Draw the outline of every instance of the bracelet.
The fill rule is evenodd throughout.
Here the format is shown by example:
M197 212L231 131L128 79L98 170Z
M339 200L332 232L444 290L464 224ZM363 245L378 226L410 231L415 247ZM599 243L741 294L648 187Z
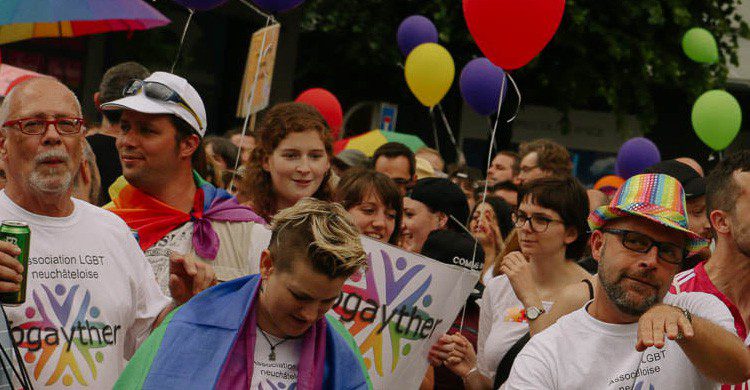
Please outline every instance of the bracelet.
M466 381L468 377L470 377L473 373L478 372L478 368L479 367L475 366L467 372L462 378L462 381Z
M670 306L677 309L681 311L691 325L692 325L692 314L686 309L679 306L673 305L668 305Z
M688 310L684 308L680 308L682 312L687 319L690 324L692 325L692 314Z
M671 306L681 311L682 313L691 325L692 325L692 314L686 309L678 306L672 305ZM675 337L675 341L679 341L683 339L684 335L681 329L680 329L676 338Z

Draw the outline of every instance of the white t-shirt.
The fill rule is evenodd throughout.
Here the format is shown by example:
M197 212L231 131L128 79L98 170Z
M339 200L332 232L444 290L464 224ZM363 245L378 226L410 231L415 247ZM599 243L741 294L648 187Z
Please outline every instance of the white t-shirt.
M490 264L487 270L482 277L482 285L487 286L494 277L493 275L494 269L494 264Z
M298 372L298 364L302 346L302 338L289 339L282 342L282 339L266 333L267 340L263 336L262 332L258 327L254 350L254 358L253 375L250 388L252 390L291 389L296 387ZM275 346L275 360L270 359L271 350L269 340Z
M502 389L604 389L608 390L711 389L720 386L705 377L696 369L676 342L668 340L662 349L651 347L642 352L635 351L638 324L612 324L599 321L587 313L586 306L561 318L553 325L531 339L517 357L508 380ZM681 293L676 295L668 294L663 301L686 309L696 316L711 320L734 334L733 319L728 309L714 296L704 293Z
M489 281L485 288L482 298L479 302L480 310L478 339L477 344L477 365L480 372L493 381L499 363L511 347L525 334L529 331L528 321L525 317L525 307L517 297L507 276L499 275ZM554 302L546 301L542 303L546 311L550 309Z
M112 213L73 198L74 212L68 217L56 218L33 214L15 205L2 190L0 194L0 220L15 220L27 223L31 229L30 250L25 304L15 307L5 307L12 327L11 332L17 342L35 388L67 389L75 388L110 389L115 383L128 359L150 332L153 321L170 301L159 290L150 267L126 224Z
M192 244L193 226L193 222L188 222L169 233L145 251L145 255L153 270L158 284L162 292L167 296L171 296L169 289L170 267L170 257L173 252L181 254L187 254L190 250Z

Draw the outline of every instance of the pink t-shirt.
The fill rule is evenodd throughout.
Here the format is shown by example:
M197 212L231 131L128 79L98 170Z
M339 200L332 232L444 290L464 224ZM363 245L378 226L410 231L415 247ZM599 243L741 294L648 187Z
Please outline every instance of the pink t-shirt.
M729 298L716 288L709 278L704 267L705 261L700 263L692 269L684 271L676 275L670 288L670 292L675 294L681 292L704 292L714 295L722 301L730 311L734 319L734 323L736 331L739 337L744 340L746 345L750 346L750 340L744 320L738 308ZM746 390L750 389L750 381L741 384L733 385L722 385L721 390Z

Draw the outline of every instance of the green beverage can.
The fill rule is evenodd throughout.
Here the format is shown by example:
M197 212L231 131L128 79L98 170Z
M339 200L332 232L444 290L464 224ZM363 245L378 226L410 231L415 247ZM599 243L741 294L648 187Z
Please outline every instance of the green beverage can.
M13 244L19 247L21 252L17 257L18 261L22 264L24 269L22 275L23 277L19 291L15 292L0 294L0 303L7 305L19 305L24 303L26 299L26 292L28 269L28 264L30 237L30 229L27 223L15 221L3 221L0 227L0 241L5 241Z

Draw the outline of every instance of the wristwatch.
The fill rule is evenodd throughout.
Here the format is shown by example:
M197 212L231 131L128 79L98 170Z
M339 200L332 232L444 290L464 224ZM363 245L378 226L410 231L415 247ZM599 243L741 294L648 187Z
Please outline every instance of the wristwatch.
M530 321L532 321L536 319L542 314L546 312L544 308L540 308L535 306L530 306L525 309L526 313L526 318Z

